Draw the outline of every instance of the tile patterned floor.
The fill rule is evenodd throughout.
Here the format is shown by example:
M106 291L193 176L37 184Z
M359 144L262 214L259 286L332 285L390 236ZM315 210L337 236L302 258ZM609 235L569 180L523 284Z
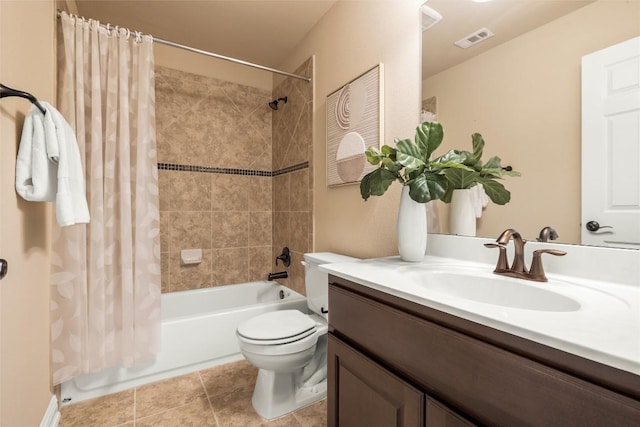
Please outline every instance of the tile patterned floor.
M60 427L145 427L149 426L164 427L245 427L261 426L274 427L326 427L326 399L278 419L269 422L257 415L250 402L258 370L246 361L240 361L150 384L102 397L62 407Z

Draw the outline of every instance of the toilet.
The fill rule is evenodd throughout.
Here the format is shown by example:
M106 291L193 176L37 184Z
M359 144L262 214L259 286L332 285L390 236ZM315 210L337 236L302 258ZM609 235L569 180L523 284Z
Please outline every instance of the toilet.
M259 415L268 420L282 416L326 397L327 380L328 283L328 275L317 268L322 264L341 262L354 262L354 258L327 252L304 254L305 284L309 314L296 310L281 310L258 315L239 324L236 332L241 352L248 361L259 369L252 400L253 407Z

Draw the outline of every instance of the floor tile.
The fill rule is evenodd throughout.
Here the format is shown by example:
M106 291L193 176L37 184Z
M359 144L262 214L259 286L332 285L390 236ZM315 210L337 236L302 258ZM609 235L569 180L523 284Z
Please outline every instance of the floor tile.
M216 427L215 417L208 400L204 395L187 404L171 409L161 413L138 419L136 418L135 427L155 427L159 426L164 427Z
M251 402L257 369L245 361L239 361L206 370L138 387L138 388L63 407L60 427L145 427L150 426L173 427L326 427L326 399L318 402L286 416L270 421L261 418L254 410Z
M245 387L236 389L227 393L218 395L210 398L210 401L217 418L220 427L249 427L262 425L265 421L254 410L251 403L251 399L253 392L252 388Z
M293 415L289 413L289 415L270 421L263 420L263 422L258 426L263 427L301 427L301 425Z
M61 407L61 416L60 427L112 427L124 424L134 420L134 389L121 392Z
M302 427L325 427L327 424L327 404L326 399L322 399L322 400L313 404L295 411L294 415Z
M219 395L224 394L239 388L250 388L252 391L257 377L258 369L246 361L242 360L211 368L200 372L207 395L211 398Z
M189 403L196 399L205 395L205 391L201 384L199 373L194 373L141 386L136 389L136 420L151 415Z

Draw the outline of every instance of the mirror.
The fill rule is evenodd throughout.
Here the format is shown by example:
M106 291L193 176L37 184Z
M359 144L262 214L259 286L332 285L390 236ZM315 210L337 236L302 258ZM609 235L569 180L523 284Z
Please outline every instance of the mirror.
M471 150L471 133L480 132L486 142L483 159L496 155L502 158L502 163L522 173L522 177L506 177L503 182L511 194L511 201L503 207L488 203L477 223L477 237L495 237L506 228L516 228L527 240L534 240L544 226L552 226L560 234L557 242L579 244L581 239L581 172L598 174L597 170L581 171L581 58L585 55L640 35L640 2L609 0L590 1L532 0L477 2L469 0L430 0L425 4L442 15L442 19L423 32L423 110L431 111L444 128L444 142L435 154L441 154L452 148ZM484 27L495 34L465 49L454 46L455 41L466 38ZM448 232L448 205L436 202L440 231Z

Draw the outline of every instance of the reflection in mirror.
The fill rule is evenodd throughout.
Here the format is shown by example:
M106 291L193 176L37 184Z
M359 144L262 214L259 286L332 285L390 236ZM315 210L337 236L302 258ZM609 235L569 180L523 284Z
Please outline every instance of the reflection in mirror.
M586 1L538 0L475 2L468 0L429 0L428 5L443 16L442 20L423 33L423 107L442 124L445 132L444 142L436 154L441 154L453 148L467 150L471 134L481 132L485 141L485 158L500 155L503 165L509 165L523 174L520 178L504 180L504 184L511 192L511 201L503 207L490 203L477 223L477 236L496 237L506 228L516 227L527 240L534 240L545 226L552 226L559 235L557 242L579 244L581 240L581 174L597 174L598 170L581 170L581 63L583 56L640 35L640 1L612 0ZM453 43L466 37L484 28L496 34L464 50ZM438 201L438 226L442 232L448 232L448 205Z

